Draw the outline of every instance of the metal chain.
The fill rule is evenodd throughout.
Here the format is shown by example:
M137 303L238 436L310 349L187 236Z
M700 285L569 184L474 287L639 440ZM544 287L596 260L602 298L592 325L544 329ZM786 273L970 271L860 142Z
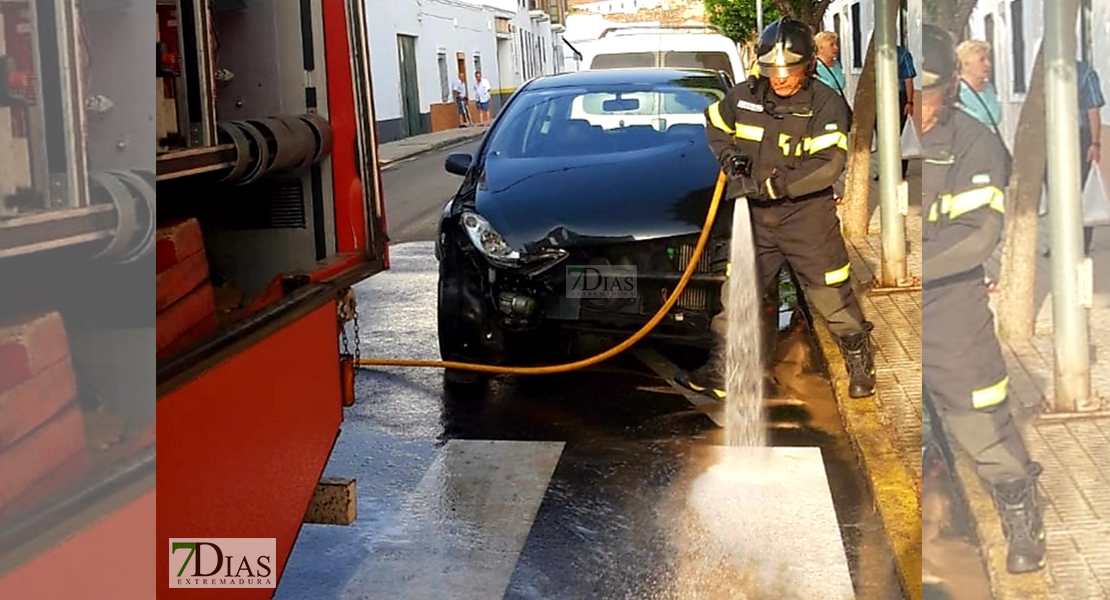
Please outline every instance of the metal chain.
M350 355L350 339L347 332L347 322L353 319L355 320L355 351L357 356L359 346L357 318L357 311L354 307L354 294L348 289L342 297L339 303L338 308L341 331L342 355Z
M355 349L354 353L355 359L355 366L358 366L361 356L361 341L359 325L359 318L357 308L354 311L353 327L355 340L354 343Z

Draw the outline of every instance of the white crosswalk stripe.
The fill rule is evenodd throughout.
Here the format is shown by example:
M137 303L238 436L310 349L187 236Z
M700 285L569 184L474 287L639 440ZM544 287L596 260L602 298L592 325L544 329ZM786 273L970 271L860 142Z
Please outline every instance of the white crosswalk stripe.
M358 570L340 597L346 600L379 598L391 600L421 599L486 600L503 597L564 446L563 442L538 442L451 440L445 445L404 507L395 526L387 530Z

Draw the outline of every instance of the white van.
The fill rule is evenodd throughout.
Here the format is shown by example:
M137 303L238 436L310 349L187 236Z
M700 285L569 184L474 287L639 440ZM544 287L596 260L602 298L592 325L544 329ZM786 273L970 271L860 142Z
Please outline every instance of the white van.
M597 40L592 41L583 48L583 69L646 68L658 67L707 69L726 72L734 83L746 79L743 66L736 44L719 29L712 26L660 27L627 26L605 29Z

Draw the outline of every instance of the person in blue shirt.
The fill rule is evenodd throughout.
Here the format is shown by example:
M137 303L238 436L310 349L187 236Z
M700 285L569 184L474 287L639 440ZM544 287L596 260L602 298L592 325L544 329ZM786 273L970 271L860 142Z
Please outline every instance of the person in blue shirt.
M913 117L915 100L914 78L918 75L912 55L903 45L897 45L898 76L900 82L899 91L899 97L901 110L900 131L905 129L906 120ZM908 169L908 160L902 160L902 176L904 180Z
M917 74L912 55L903 45L897 45L898 75L901 85L899 91L899 97L902 115L901 124L904 128L906 118L912 117L914 112L914 99L915 93L913 81Z
M816 70L815 74L817 79L831 88L846 99L846 82L844 73L839 60L839 41L836 33L828 31L822 31L815 36L817 55Z
M991 47L987 42L976 40L969 40L961 43L957 49L960 65L960 78L959 103L964 112L981 122L996 134L1001 134L1001 108L996 89L991 79Z
M1081 154L1082 165L1081 170L1081 185L1085 187L1093 164L1101 159L1101 125L1100 110L1106 104L1097 72L1086 61L1078 61L1077 68ZM1094 227L1084 227L1084 253L1089 254L1093 236Z
M1102 128L1100 110L1106 103L1101 87L1099 75L1086 61L1077 60L1078 113L1081 168L1081 189L1085 187L1093 164L1101 160L1101 134ZM1095 228L1084 226L1084 253L1089 254ZM1044 177L1046 188L1048 185L1047 170ZM1046 250L1044 256L1051 254Z

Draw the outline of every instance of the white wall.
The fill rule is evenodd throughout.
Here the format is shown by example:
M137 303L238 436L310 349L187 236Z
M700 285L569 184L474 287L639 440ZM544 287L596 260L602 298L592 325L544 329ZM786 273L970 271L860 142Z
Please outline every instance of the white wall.
M437 52L442 50L446 52L449 82L453 82L457 74L456 52L464 52L467 57L467 82L472 84L475 52L481 56L483 75L493 81L498 81L496 37L493 28L494 12L472 4L442 0L370 0L368 10L368 16L371 46L371 61L374 84L375 105L378 121L402 118L402 94L400 86L398 35L416 35L416 53L421 113L429 113L431 104L442 102Z
M503 41L498 52L502 62L498 88L506 90L515 89L531 77L554 74L564 70L562 56L564 51L570 54L561 41L561 33L557 32L546 14L537 18L530 13L527 0L459 0L457 1L483 6L492 11L498 12L501 16L509 18L514 30L511 40L507 44ZM529 64L529 71L524 68L524 61L531 60L535 53L535 64ZM522 44L520 32L526 32L531 35L525 37L529 40Z

